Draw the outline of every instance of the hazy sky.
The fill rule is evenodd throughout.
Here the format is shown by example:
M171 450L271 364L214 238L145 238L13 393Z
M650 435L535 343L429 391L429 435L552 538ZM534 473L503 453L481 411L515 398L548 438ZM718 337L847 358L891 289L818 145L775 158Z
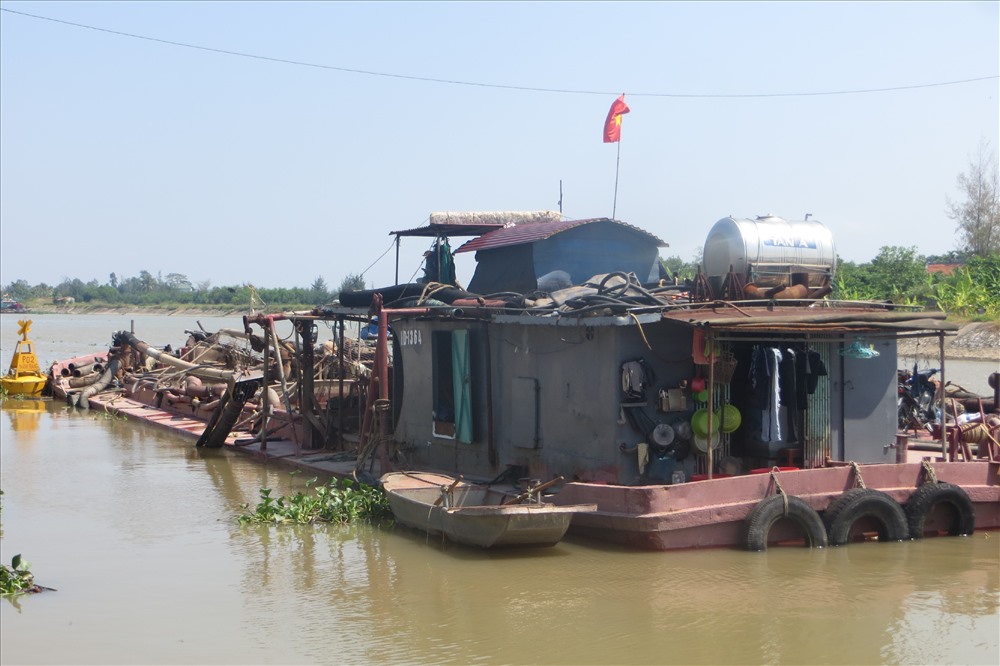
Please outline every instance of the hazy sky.
M573 218L612 216L618 145L601 142L605 114L620 92L632 110L623 120L616 217L658 235L670 244L661 254L693 258L715 220L771 213L798 220L808 213L828 226L843 259L868 262L885 245L916 246L923 255L955 250L954 224L945 216L946 196L959 197L955 182L983 140L1000 145L1000 22L997 2L725 3L522 3L2 2L0 14L0 282L57 283L67 277L106 282L112 270L122 279L146 270L222 285L307 286L319 275L334 289L346 275L362 272L375 287L393 283L396 264L390 231L422 225L434 210L557 210L562 180L564 214ZM412 280L428 241L408 238L401 248L400 281ZM468 284L472 265L459 262L459 279ZM846 94L810 94L906 87L910 89ZM95 29L13 14L20 11Z

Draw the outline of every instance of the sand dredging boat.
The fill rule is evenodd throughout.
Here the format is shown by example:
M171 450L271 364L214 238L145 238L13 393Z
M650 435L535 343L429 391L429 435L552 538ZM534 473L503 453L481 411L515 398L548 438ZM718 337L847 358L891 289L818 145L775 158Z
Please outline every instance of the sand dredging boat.
M296 450L316 448L309 439L310 424L343 432L356 431L358 419L348 406L357 404L356 382L368 372L363 359L370 355L364 342L347 341L350 357L336 357L332 341L322 345L311 366L314 376L302 378L294 345L275 336L255 335L250 329L249 316L246 330L186 331L187 341L178 349L154 347L127 330L115 332L108 351L54 363L49 372L53 395L76 407L110 410L197 437L197 446L252 445L264 448L292 444ZM268 368L274 384L263 390ZM313 411L298 409L307 402Z
M554 215L477 221L475 215L431 220L430 225L393 233L432 239L435 271L419 283L341 294L338 302L303 312L249 315L230 343L214 335L194 336L176 353L145 348L130 335L115 335L104 391L88 394L88 403L146 419L197 417L190 427L201 446L228 446L373 481L392 471L435 472L472 481L566 478L568 482L543 500L557 506L592 506L573 513L569 532L650 550L737 546L759 551L777 543L839 545L861 540L889 541L1000 528L1000 447L987 417L973 430L941 423L930 451L911 449L909 436L898 431L897 341L917 337L942 342L957 329L943 314L884 303L838 301L828 298L837 261L831 235L818 221L723 218L706 239L702 271L688 283L667 275L658 257L659 237L612 219L563 220ZM466 290L447 272L448 236L472 236L455 253L475 252L477 269ZM320 323L331 326L333 339L319 342ZM279 340L278 325L291 326L294 336ZM942 391L938 409L949 414ZM947 379L942 351L940 381ZM367 341L355 334L375 330Z

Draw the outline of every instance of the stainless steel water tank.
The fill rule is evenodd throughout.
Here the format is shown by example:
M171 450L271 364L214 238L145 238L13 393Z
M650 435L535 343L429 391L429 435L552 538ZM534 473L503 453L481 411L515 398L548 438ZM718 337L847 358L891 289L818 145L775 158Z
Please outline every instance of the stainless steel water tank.
M729 217L719 220L708 233L703 252L703 269L709 277L723 276L730 270L759 285L787 284L793 273L805 273L809 275L809 285L815 286L825 278L832 278L836 263L836 255L832 235L824 225L815 220L790 221L773 215L754 219L736 219Z

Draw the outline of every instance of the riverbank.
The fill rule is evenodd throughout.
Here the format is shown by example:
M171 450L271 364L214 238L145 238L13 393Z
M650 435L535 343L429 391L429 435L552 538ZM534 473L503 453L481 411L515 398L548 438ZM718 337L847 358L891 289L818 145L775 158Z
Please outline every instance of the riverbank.
M961 327L957 334L945 337L944 352L946 359L956 359L1000 362L1000 322L969 322ZM899 357L922 358L935 359L939 357L939 346L937 340L933 338L899 340L897 349Z
M164 307L127 305L115 306L104 304L95 305L81 304L71 305L50 305L30 308L24 312L17 314L28 315L76 314L87 315L115 315L119 316L142 315L218 317L242 316L247 313L247 308L235 308L229 305L215 307L203 305L193 306L168 306ZM300 306L296 309L307 309L312 306Z

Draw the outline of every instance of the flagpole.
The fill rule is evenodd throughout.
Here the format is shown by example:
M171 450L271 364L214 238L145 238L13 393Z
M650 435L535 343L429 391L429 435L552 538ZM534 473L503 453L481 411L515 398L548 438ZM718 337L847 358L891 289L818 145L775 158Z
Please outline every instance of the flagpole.
M617 208L617 193L619 178L621 135L621 116L630 111L624 100L625 92L612 104L605 122L604 133L604 142L608 143L612 142L617 143L616 168L614 192L612 218L615 219Z
M614 190L613 211L612 215L612 219L615 219L617 198L617 193L619 176L620 154L620 147L621 143L620 139L616 142L617 144L616 171L616 176Z

